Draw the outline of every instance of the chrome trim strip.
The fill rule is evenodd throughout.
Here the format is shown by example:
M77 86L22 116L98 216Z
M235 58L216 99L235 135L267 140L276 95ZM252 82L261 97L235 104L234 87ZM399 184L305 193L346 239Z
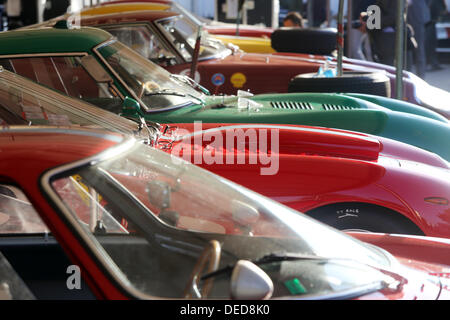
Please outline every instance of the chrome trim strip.
M55 53L49 52L51 53L28 54L18 54L0 55L0 59L17 58L23 58L44 57L56 57L75 56L85 56L89 54L85 52L72 52L66 53L68 52L60 53Z

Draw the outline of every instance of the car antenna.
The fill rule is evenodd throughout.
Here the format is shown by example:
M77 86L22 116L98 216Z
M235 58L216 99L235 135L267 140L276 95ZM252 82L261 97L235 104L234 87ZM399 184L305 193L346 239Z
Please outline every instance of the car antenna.
M197 38L196 41L194 50L193 55L190 73L190 77L195 80L195 74L197 69L199 54L201 41L202 33L202 27L201 24L198 28Z

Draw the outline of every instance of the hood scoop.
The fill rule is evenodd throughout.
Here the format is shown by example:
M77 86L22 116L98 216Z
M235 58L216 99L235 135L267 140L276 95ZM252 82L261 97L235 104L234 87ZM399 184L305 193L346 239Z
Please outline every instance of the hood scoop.
M310 103L306 102L283 101L273 101L269 104L273 107L271 108L282 109L301 110L314 110L314 108Z

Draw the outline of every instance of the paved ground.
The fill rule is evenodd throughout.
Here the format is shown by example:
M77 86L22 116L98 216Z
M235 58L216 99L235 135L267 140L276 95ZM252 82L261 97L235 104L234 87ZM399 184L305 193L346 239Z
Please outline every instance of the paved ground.
M435 71L427 71L427 73L425 79L426 82L439 88L446 90L450 92L450 63L446 63L448 64L442 64L443 70Z

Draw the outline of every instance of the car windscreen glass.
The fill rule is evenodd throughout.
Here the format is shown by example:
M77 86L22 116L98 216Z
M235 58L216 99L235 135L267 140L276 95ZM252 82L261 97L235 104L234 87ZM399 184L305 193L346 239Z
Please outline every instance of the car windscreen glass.
M131 121L86 103L80 100L67 97L47 88L43 87L10 72L3 70L0 74L0 117L6 124L13 125L17 124L36 125L66 126L90 128L99 128L129 134L138 134L138 125Z
M35 234L48 233L49 229L42 220L24 193L17 187L10 185L0 185L0 235L23 234Z
M82 56L68 56L61 57L33 57L35 56L0 59L0 64L4 69L22 76L53 89L57 90L69 96L85 100L89 103L91 99L104 100L110 103L114 99L114 95L110 90L109 84L97 82L82 65Z
M164 67L177 63L177 59L173 53L165 47L165 46L155 34L151 32L147 26L143 25L113 25L111 26L105 26L101 28L110 33L118 39L122 43L134 50L144 57L153 62Z
M384 280L384 274L364 264L381 267L389 267L390 262L385 254L314 220L188 163L142 144L135 144L129 151L99 163L58 175L52 182L52 187L86 234L93 239L100 251L105 252L135 287L150 295L178 298L182 297L191 272L204 247L212 240L220 241L222 247L221 264L226 265L241 259L253 260L273 252L293 252L330 258L319 263L280 261L263 267L277 287L276 296L303 294L296 291L286 292L284 282L290 280L302 282L308 295L337 294L341 291L369 286L378 287ZM228 299L230 278L228 274L219 277L210 297ZM349 265L340 260L352 260Z
M161 30L164 30L167 38L180 53L186 61L191 62L197 38L199 25L195 24L196 23L183 15L172 17L159 20L157 23ZM207 31L202 31L201 38L201 43L199 55L199 60L220 56L228 55L232 53L222 42L211 37Z
M190 105L200 99L202 95L190 86L186 84L181 83L170 77L170 73L153 63L149 61L136 52L117 41L115 41L99 48L98 50L100 54L110 66L126 84L127 86L135 95L148 109L152 111Z

